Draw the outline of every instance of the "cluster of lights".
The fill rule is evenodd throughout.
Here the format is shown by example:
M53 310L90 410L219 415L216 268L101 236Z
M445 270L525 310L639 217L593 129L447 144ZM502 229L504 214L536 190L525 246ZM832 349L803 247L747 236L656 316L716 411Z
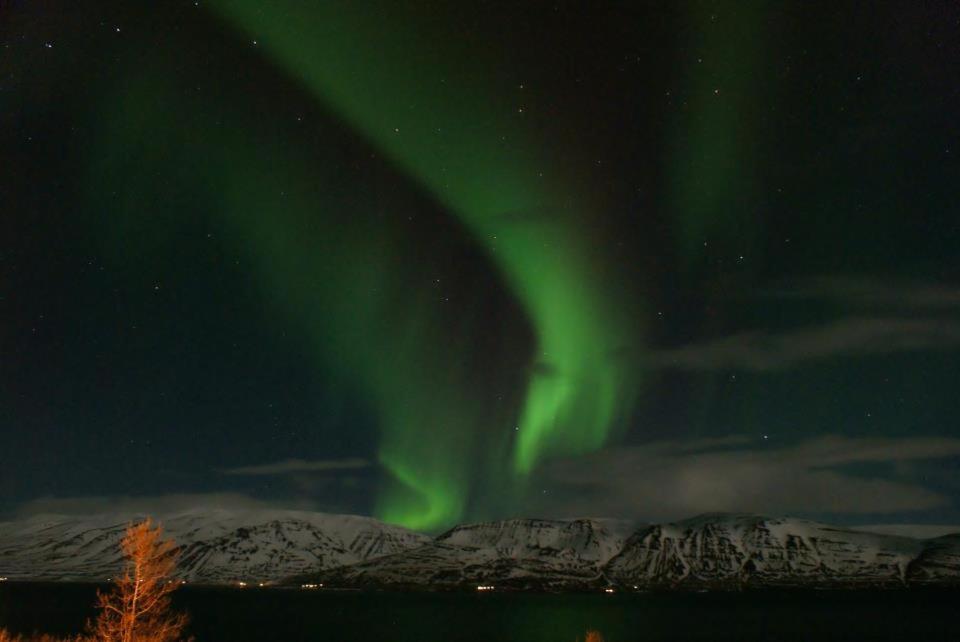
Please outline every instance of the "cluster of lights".
M605 588L604 591L605 593L610 594L614 593L615 592L614 588Z
M0 582L4 582L8 580L9 579L5 576L1 577L0 578Z
M477 591L490 591L494 590L494 586L492 585L478 585L476 588Z
M302 584L301 587L303 589L315 589L322 588L323 584L308 583L306 584Z
M247 586L247 583L243 581L240 581L237 583L238 587L243 588Z

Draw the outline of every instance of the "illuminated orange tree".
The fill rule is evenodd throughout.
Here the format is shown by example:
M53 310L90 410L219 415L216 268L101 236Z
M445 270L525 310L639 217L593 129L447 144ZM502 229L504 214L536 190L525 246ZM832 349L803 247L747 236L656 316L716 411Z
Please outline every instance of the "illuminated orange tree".
M128 527L120 545L126 562L123 572L114 582L112 590L98 593L96 601L101 613L90 626L91 635L99 642L172 642L179 639L187 623L187 615L171 610L170 594L180 585L173 576L178 556L177 548L172 540L163 538L162 528L148 520Z

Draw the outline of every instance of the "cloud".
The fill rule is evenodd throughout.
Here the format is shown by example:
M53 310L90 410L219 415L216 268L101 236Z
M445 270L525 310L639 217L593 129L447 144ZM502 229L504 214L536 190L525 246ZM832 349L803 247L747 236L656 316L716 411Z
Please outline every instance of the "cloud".
M222 474L240 476L274 476L304 473L311 473L361 469L370 467L370 462L364 459L356 458L351 458L339 460L316 460L312 461L294 458L264 464L224 469L219 470Z
M548 463L538 481L547 492L537 496L537 512L552 516L602 516L644 519L654 521L677 519L705 512L752 512L774 514L809 514L826 515L889 514L933 509L950 504L949 497L918 485L888 478L855 476L840 469L845 465L931 459L960 455L960 439L859 439L829 436L782 448L766 448L735 438L720 442L659 442L640 447L610 449L575 459L558 460Z
M854 527L854 530L866 532L877 533L910 537L918 539L929 539L952 534L960 533L960 525L926 524L871 524Z
M258 498L239 492L175 493L156 495L96 495L77 497L40 497L22 504L13 510L13 515L54 514L129 513L165 515L194 510L269 510L282 509L312 511L316 510L354 512L363 504L363 495L370 492L371 480L348 473L370 467L370 461L357 458L311 461L299 459L289 459L265 464L225 469L217 471L225 475L254 478L260 492L265 486L271 489L271 498ZM282 476L281 484L271 480L266 486L259 477Z
M784 287L763 293L768 297L787 299L827 299L840 300L849 305L861 307L939 310L960 308L960 288L950 285L900 279L881 279L865 276L821 276L793 282Z
M127 496L42 497L22 504L16 509L16 516L27 516L41 514L82 515L104 513L165 515L196 510L206 511L219 510L274 510L279 509L302 510L317 510L316 503L306 500L263 500L237 493L181 493L147 496Z
M960 456L960 438L854 438L827 436L776 449L744 436L736 435L721 438L654 442L643 446L612 448L585 456L548 461L533 483L548 492L536 494L522 512L527 516L624 518L629 520L668 521L706 512L752 512L779 515L839 516L846 519L860 515L889 515L943 508L951 503L950 497L926 487L879 474L869 477L849 473L844 467L866 464L891 465ZM349 510L344 506L331 506L315 496L308 498L261 499L238 493L183 493L145 496L42 497L21 505L14 515L119 513L164 516L190 511L332 510Z
M683 370L746 370L763 372L787 369L809 362L843 356L860 356L924 350L940 350L960 346L960 322L948 319L850 318L822 325L778 333L764 332L741 333L715 340L663 350L655 350L648 354L648 363L654 367Z
M760 293L761 298L799 301L820 300L843 304L848 309L860 309L860 315L793 330L744 332L674 348L654 350L646 356L653 367L690 371L741 370L764 372L783 370L834 357L852 357L929 350L942 350L960 347L960 321L955 314L960 310L960 288L953 285L900 279L883 279L866 276L822 276L794 281Z

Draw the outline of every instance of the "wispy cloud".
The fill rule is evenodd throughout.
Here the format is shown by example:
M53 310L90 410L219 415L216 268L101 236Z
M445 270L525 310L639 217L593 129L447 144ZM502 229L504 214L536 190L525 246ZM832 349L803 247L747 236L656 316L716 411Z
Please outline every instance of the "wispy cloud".
M369 461L361 458L351 458L336 460L307 460L295 458L291 458L263 464L223 469L218 470L221 474L240 476L273 476L306 473L313 473L361 469L367 468L371 465Z
M831 302L857 314L820 324L786 330L769 330L742 332L722 337L649 352L646 360L652 367L681 370L744 370L761 372L783 370L836 357L852 357L931 350L946 350L960 348L960 287L950 284L866 276L834 275L796 280L759 292L760 299Z
M894 439L860 439L830 436L783 448L770 448L735 438L722 442L659 442L640 447L610 449L575 459L554 461L547 465L539 481L547 491L535 499L537 512L554 516L591 515L658 520L669 520L712 511L851 515L860 514L887 514L934 509L951 503L947 496L917 484L882 476L867 477L843 471L844 466L861 463L889 463L960 456L960 439L922 438Z
M912 280L881 278L865 276L835 275L816 277L795 281L778 288L764 292L767 297L787 299L811 299L840 300L848 306L923 310L937 310L960 309L960 288L955 285Z
M939 537L950 534L960 533L960 525L952 524L871 524L859 526L853 529L867 532L894 535L917 538L918 539L927 539Z
M186 511L240 510L266 510L271 509L314 510L318 508L314 502L302 499L274 500L264 500L237 493L224 492L220 493L180 493L138 496L126 495L67 497L41 497L20 505L15 514L22 516L42 514L84 515L102 513L168 515Z
M665 369L694 370L729 370L772 371L786 369L811 362L837 357L861 356L925 350L940 350L960 347L960 322L951 319L849 318L817 326L782 332L746 332L714 340L692 344L670 349L652 351L646 356L650 365Z

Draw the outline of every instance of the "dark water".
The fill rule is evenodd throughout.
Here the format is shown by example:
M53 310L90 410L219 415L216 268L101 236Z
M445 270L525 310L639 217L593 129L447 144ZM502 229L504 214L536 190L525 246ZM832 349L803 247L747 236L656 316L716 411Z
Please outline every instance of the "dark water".
M199 642L291 641L304 640L347 642L469 642L490 641L519 642L572 642L589 628L601 630L608 642L629 642L679 640L774 640L778 641L867 640L960 640L960 591L816 592L755 592L716 594L566 594L562 595L333 593L318 591L254 589L208 589L187 587L176 594L176 605L191 612L191 632ZM95 588L87 585L4 584L0 585L0 626L24 633L37 630L60 634L78 631L91 614Z

